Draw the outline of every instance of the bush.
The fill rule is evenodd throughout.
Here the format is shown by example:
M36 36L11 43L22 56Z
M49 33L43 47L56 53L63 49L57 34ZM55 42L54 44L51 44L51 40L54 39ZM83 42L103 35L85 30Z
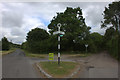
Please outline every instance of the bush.
M120 44L120 40L118 43L118 37L119 36L114 36L113 38L106 43L107 49L109 51L110 55L111 55L115 58L118 59L118 44L119 42Z
M10 46L9 47L9 43L6 37L3 37L2 40L2 50L9 50Z

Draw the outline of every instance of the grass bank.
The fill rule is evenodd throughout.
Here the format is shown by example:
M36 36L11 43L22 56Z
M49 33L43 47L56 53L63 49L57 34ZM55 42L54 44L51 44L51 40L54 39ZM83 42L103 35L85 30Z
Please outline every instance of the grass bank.
M25 52L26 56L30 57L43 58L47 58L45 57L49 55L47 54L34 53L24 50L23 51Z
M82 53L78 54L70 54L70 57L86 57L92 55L91 53Z
M76 69L78 65L78 63L72 62L61 62L59 66L58 64L55 60L54 62L40 62L39 64L45 72L46 72L52 76L56 78L59 78L66 77L76 70Z
M92 55L92 53L88 53L75 51L68 51L70 52L66 51L68 52L61 52L61 56L75 57L86 57ZM57 56L59 54L57 52L53 52L43 53L33 53L26 50L22 50L25 52L26 56L30 57L43 58L48 58L49 54L50 53L54 53L54 56Z
M6 51L0 51L1 54L4 55L9 54L15 51L17 49L15 48L11 48L10 50Z

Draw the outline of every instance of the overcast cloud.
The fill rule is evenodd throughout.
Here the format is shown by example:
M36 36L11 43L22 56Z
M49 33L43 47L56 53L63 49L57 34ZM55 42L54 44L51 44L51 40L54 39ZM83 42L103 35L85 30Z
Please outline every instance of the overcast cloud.
M71 7L75 8L76 7L80 7L82 9L83 15L83 16L85 19L86 24L92 28L90 31L93 32L99 32L100 34L104 34L105 30L106 29L100 29L100 25L102 20L103 20L102 12L104 11L105 6L106 6L110 3L106 2L89 2L91 3L83 2L68 2L70 3L65 2L61 2L57 3L53 2L42 2L32 3L28 2L30 3L1 3L2 11L2 30L1 29L0 32L2 31L2 35L1 37L0 35L0 39L4 36L8 38L10 42L12 39L12 42L20 44L26 40L26 36L28 32L32 29L36 28L37 27L42 28L48 31L47 25L48 25L54 16L56 16L56 12L64 12L66 8L67 7Z

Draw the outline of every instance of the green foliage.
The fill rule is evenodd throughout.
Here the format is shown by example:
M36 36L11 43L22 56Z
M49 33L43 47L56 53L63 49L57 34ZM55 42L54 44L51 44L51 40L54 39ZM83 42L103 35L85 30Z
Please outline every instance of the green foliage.
M27 41L30 42L34 42L41 41L47 39L48 39L49 35L46 31L46 30L38 28L34 28L36 29L31 29L33 30L29 31L27 35L29 35L27 37Z
M93 42L93 43L97 50L98 51L102 49L103 36L96 32L92 33L91 32L90 36Z
M20 44L16 44L11 42L9 42L10 48L21 48L21 45Z
M108 41L106 45L108 50L111 55L117 59L118 59L118 42L119 44L118 39L117 37L113 37L112 39Z
M9 42L6 37L3 37L2 40L2 50L9 50L10 46L9 47Z
M77 8L66 7L68 8L64 11L66 12L61 13L57 13L57 16L53 17L53 20L52 18L50 25L49 23L48 27L50 30L51 35L53 35L53 32L57 31L57 24L60 23L62 24L61 28L62 29L60 30L65 32L65 34L62 38L61 43L63 47L62 46L62 50L73 50L73 46L76 44L72 41L74 40L78 43L80 42L78 41L82 38L86 38L89 34L90 27L89 27L85 24L85 20L82 15L82 11L79 7Z
M114 28L111 27L107 29L105 33L104 37L106 41L111 39L115 36L115 32L116 33Z
M120 43L120 41L117 39L119 39L118 34L119 33L115 31L115 29L110 27L110 28L107 29L105 34L104 37L104 43L106 50L108 50L111 55L117 59L118 59L118 43Z
M92 39L89 39L88 44L88 51L93 53L97 52L97 47Z
M22 48L24 48L32 52L40 52L47 51L47 40L49 37L49 33L48 35L47 31L44 30L39 28L34 28L36 29L32 29L32 30L28 32L27 37L27 42L25 43L23 43Z
M48 38L50 39L47 39L46 43L47 41L47 45L48 49L46 50L51 51L57 51L58 50L57 45L58 47L58 42L57 37L58 39L57 35L52 35Z
M104 17L104 22L102 22L102 26L100 27L104 28L102 27L107 27L107 25L111 25L112 24L111 28L112 27L116 29L117 32L118 30L118 24L120 27L120 10L119 5L120 7L120 1L117 2L114 2L108 5L110 6L106 7L105 6L105 10L103 15ZM119 23L118 21L119 19Z
M117 2L112 2L112 3L107 6L109 7L105 7L105 10L103 15L104 17L104 22L102 22L101 28L108 27L108 26L111 27L107 29L105 34L104 37L104 42L103 42L105 47L109 52L111 55L117 59L118 59L118 43L120 43L118 35L119 36L120 35L118 31L120 27L120 10L119 5L120 7L120 1L115 1Z
M22 48L35 53L39 53L46 52L46 53L51 52L55 52L59 49L57 49L58 45L58 35L53 35L53 31L54 32L58 30L57 24L60 23L61 23L61 31L63 31L65 32L64 36L61 37L61 42L60 40L61 47L61 51L76 51L85 52L86 50L85 44L88 44L88 52L96 52L101 49L101 46L103 38L99 33L92 33L91 35L89 30L92 29L85 24L85 20L82 15L82 11L79 7L77 8L66 7L68 8L62 13L57 13L57 16L53 17L53 18L48 26L50 34L48 34L45 30L38 28L32 29L32 30L28 32L26 42L22 44Z
M22 49L28 50L28 47L27 42L23 42L21 46L21 50Z
M120 48L119 50L120 46L120 35L119 33L118 42L118 59L120 62L120 55L119 57L120 53Z
M106 48L107 50L109 46L111 46L110 44L108 47L108 43L109 44L111 39L115 36L115 32L116 33L114 28L111 27L107 29L103 38L104 42L103 42L105 50Z
M85 38L76 40L77 42L74 46L74 50L79 50L77 51L81 50L79 51L85 51L86 49L85 44L88 44L88 51L90 52L94 52L92 53L97 52L102 49L101 46L103 45L101 45L103 41L103 36L98 33L94 32L95 33L92 33L88 35L87 34L87 38L86 36Z

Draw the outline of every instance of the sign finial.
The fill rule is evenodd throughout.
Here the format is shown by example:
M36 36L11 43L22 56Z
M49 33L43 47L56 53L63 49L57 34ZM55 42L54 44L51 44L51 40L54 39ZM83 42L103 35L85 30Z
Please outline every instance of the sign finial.
M57 27L61 27L61 23L59 23L58 22Z

